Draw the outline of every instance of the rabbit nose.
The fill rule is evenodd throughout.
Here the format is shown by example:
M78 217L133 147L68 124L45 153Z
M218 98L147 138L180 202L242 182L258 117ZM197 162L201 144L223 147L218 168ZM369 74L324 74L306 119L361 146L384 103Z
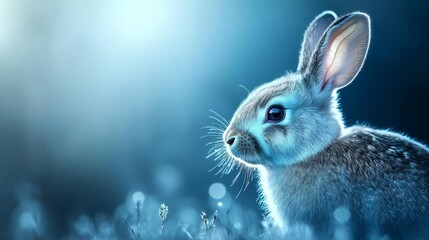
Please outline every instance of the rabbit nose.
M231 146L231 144L232 146L235 140L235 137L231 137L227 140L227 144Z
M224 140L227 145L232 146L236 140L238 133L238 132L234 130L230 130L230 132L229 130L225 136Z

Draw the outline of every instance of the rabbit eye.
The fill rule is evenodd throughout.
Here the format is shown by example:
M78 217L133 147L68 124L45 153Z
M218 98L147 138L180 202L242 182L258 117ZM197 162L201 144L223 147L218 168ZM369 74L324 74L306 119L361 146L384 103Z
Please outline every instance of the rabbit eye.
M266 115L265 122L279 122L283 120L285 116L285 108L279 105L273 105L268 108Z

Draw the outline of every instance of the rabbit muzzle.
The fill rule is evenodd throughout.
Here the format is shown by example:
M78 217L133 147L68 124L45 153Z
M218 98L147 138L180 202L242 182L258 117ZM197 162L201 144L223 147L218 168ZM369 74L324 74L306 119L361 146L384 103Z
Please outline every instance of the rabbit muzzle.
M224 134L223 138L224 142L229 154L236 158L237 158L247 163L253 164L258 163L258 155L260 152L260 147L255 137L251 134L247 132L236 129L227 129Z

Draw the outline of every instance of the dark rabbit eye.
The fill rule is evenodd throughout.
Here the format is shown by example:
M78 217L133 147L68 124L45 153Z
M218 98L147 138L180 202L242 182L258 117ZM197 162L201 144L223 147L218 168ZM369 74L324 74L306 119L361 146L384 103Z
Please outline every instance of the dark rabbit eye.
M265 122L279 122L283 120L285 116L285 110L282 106L278 105L272 105L274 106L270 106L267 111L266 116Z

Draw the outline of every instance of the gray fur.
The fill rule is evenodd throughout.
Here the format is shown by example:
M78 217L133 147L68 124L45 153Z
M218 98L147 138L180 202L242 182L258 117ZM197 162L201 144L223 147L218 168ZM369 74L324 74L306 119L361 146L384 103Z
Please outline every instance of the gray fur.
M230 137L235 137L234 144L225 145L230 157L241 163L257 168L260 176L261 204L278 225L286 232L295 226L309 226L318 239L332 239L338 226L348 230L355 239L364 239L375 233L381 234L388 233L390 238L405 236L410 239L417 236L429 238L428 232L424 232L422 226L429 222L429 148L400 134L358 126L345 128L337 100L337 90L349 84L360 70L368 50L370 38L370 21L366 14L356 12L342 17L328 24L336 14L329 12L319 15L309 26L302 47L298 71L264 84L257 88L241 103L224 133L223 138L226 143ZM265 122L266 113L271 105L280 105L284 107L286 116L281 122ZM342 220L334 216L340 212L349 213L350 219ZM320 38L315 46L316 38Z
M281 218L287 220L289 226L302 223L312 225L316 235L328 237L333 235L332 228L335 224L333 213L337 207L346 206L351 212L350 226L355 229L356 239L360 239L373 229L386 232L407 232L408 225L417 225L428 221L429 199L429 151L426 147L399 134L386 131L375 130L364 127L356 126L347 129L347 133L335 140L324 149L312 157L289 166L268 168L266 176L260 181L267 181L269 186L277 186L274 192L272 187L268 189L261 189L263 196L271 194L277 204L277 208ZM410 237L409 233L403 237Z

